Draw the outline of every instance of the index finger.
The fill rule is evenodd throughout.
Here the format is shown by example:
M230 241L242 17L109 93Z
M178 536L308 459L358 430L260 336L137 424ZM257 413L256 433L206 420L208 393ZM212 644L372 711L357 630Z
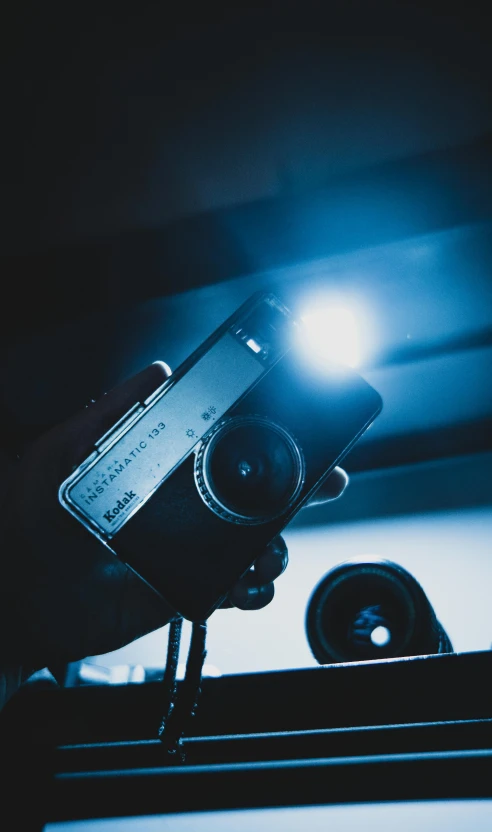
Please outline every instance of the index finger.
M349 482L349 478L345 470L337 466L331 473L311 498L307 504L309 506L319 505L339 498L344 492Z

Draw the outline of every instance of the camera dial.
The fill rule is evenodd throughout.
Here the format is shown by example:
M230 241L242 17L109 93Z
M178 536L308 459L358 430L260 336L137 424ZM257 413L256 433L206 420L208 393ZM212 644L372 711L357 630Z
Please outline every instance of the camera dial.
M304 482L305 470L303 455L293 436L284 428L264 417L253 415L241 417L235 417L221 421L206 438L198 451L195 462L195 480L202 499L220 517L231 522L247 525L265 523L286 512L298 496Z

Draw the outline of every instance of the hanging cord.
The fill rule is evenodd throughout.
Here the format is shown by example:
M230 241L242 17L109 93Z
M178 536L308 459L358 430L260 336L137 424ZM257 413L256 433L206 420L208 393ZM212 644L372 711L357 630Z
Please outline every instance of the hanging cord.
M164 696L164 702L163 715L160 727L158 733L159 738L162 738L168 718L174 706L176 694L176 678L180 647L183 619L179 617L171 621L169 630L166 662L163 680Z
M205 621L193 623L189 649L184 680L177 692L176 676L182 628L182 618L171 621L168 642L168 649L166 667L163 681L165 692L165 709L158 735L166 750L169 755L177 755L177 760L184 762L185 757L182 745L182 739L189 721L195 713L201 688L202 671L206 655L206 640L207 626Z

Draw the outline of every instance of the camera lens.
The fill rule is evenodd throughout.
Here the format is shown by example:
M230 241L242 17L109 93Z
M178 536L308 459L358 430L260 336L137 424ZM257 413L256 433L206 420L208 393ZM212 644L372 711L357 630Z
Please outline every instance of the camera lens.
M250 523L265 522L282 513L287 509L300 490L303 480L303 459L295 440L285 429L261 417L234 418L219 427L210 438L198 460L198 472L197 481L202 495L211 508L226 518L237 522Z
M452 646L421 586L412 575L397 564L383 559L364 560L342 563L329 572L316 587L308 605L306 620L307 638L314 656L320 664L366 660L452 652Z

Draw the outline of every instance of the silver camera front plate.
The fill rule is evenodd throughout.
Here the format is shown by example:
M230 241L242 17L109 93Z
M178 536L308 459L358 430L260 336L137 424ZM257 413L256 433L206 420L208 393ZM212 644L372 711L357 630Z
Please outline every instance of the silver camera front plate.
M137 405L99 442L96 450L60 487L60 501L90 529L99 533L106 539L110 539L193 449L202 438L235 402L257 382L269 367L258 360L256 350L227 331L176 383L171 385L149 403Z

